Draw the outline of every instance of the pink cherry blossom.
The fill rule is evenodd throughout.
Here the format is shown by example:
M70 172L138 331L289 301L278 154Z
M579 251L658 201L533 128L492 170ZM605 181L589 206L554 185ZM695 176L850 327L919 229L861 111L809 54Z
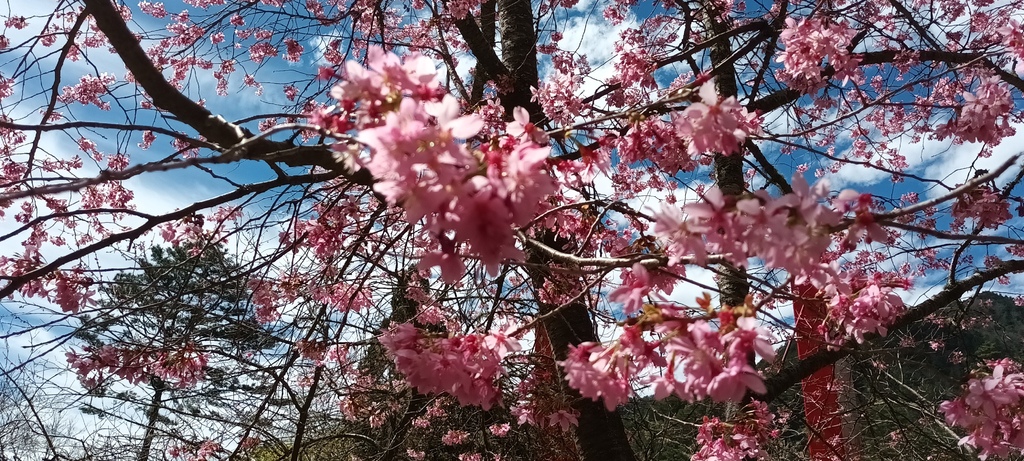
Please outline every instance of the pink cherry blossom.
M784 64L785 68L781 76L789 85L805 93L811 93L818 90L823 85L822 70L822 60L827 58L827 64L833 68L835 78L847 81L856 71L857 59L851 57L847 49L857 32L844 22L828 23L818 18L806 18L798 20L789 16L786 20L786 28L780 35L779 39L785 49L775 60Z
M494 424L488 427L489 432L490 432L497 437L503 437L507 434L510 429L510 425L507 423L502 423L500 424Z
M624 314L629 315L634 313L641 309L644 303L644 299L651 291L651 281L648 272L641 264L638 263L633 265L632 269L628 271L623 271L623 284L618 288L611 292L608 299L613 302L618 302L623 304L623 310Z
M116 81L115 76L102 72L99 76L85 75L81 77L79 83L73 86L64 86L61 93L58 97L59 101L65 103L76 102L86 105L91 104L103 110L110 110L110 103L102 100L101 97L106 96L108 92L108 87Z
M693 102L674 122L677 129L690 138L689 150L692 155L719 153L728 155L738 153L745 139L759 130L758 116L750 113L732 96L720 101L712 79L701 85L699 92L700 102Z
M936 128L934 135L937 139L945 139L951 137L957 142L980 142L994 144L1007 137L1013 135L1016 131L1009 123L1009 113L1014 107L1013 98L1007 86L994 76L980 81L974 93L965 92L961 94L965 104L959 109L958 115Z
M504 372L501 362L504 357L519 350L519 343L500 332L488 335L475 334L442 338L437 338L422 334L413 324L405 323L394 326L379 339L394 359L398 370L402 372L409 384L424 393L449 393L465 405L478 405L486 409L501 402L501 394L495 382Z
M1016 65L1015 69L1018 74L1024 74L1024 28L1021 23L1014 19L1010 19L1009 24L995 31L1002 37L1004 43L1012 54L1016 60Z
M993 190L990 186L982 185L960 196L953 206L951 213L954 219L951 227L956 228L962 228L967 218L973 218L976 226L982 229L996 229L1011 218L1008 201L1000 195L999 191Z
M825 290L826 295L831 297L828 301L829 319L840 326L839 336L835 333L826 334L827 339L837 341L844 339L846 335L862 343L867 333L876 333L883 336L887 335L888 327L905 309L902 299L893 292L893 288L878 278L867 279L847 274L842 274L835 279L835 283L828 285Z
M629 382L631 374L629 362L627 358L616 353L616 349L607 349L596 343L584 343L577 346L571 346L567 359L559 363L564 369L566 379L571 387L579 391L581 396L595 400L602 399L606 408L610 411L614 410L618 405L626 402L633 391Z
M578 426L578 419L576 413L564 410L560 410L548 415L548 424L553 427L559 427L563 432L568 431L572 428Z
M768 454L761 448L765 443L779 435L775 428L775 415L771 413L765 403L754 400L742 414L730 424L715 418L705 417L697 433L698 451L691 457L691 461L739 461L753 459L768 459Z
M441 439L442 443L449 446L458 445L464 443L468 437L470 433L464 431L458 430L449 430L443 435Z
M624 328L617 342L607 346L595 343L586 343L570 348L570 354L561 364L570 386L578 390L582 396L595 400L602 399L609 410L626 401L631 394L633 382L653 385L655 394L661 397L674 394L685 400L692 401L709 397L717 401L739 401L749 392L762 393L766 390L760 374L748 363L754 353L769 361L774 357L770 333L749 317L741 317L722 330L713 330L708 322L700 319L688 319L680 309L657 306L662 310L655 315L647 311L633 324ZM661 335L659 340L645 340L643 332L647 328ZM641 379L641 374L653 368L665 370Z
M945 414L946 423L969 431L959 442L979 449L979 458L984 459L990 456L1007 457L1024 453L1024 377L1018 364L1008 359L1004 359L987 363L991 373L985 372L976 373L964 388L964 394L951 401L943 401L938 408Z
M523 107L517 107L513 110L514 122L509 123L506 132L515 138L526 137L535 144L544 145L549 142L548 135L542 130L530 121L528 112Z

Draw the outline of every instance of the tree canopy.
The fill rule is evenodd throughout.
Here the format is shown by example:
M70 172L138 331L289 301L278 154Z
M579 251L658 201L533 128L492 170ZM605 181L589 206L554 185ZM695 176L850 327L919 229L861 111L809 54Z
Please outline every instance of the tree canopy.
M1024 456L1024 373L1019 352L1024 257L1021 140L1024 88L1024 8L1013 0L924 1L534 0L184 0L180 1L58 0L10 3L0 11L0 331L7 347L3 383L12 383L20 421L40 435L23 446L39 459L323 459L543 459L630 460L685 456L696 460L886 458L905 440L913 459L1009 458ZM831 403L814 412L807 382L825 374ZM55 428L46 420L72 414L77 423ZM819 427L822 418L840 422L840 436Z

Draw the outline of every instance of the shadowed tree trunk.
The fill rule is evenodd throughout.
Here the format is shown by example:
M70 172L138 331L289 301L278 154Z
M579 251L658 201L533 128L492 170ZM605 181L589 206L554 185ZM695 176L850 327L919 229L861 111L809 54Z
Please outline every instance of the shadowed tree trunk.
M530 113L533 122L541 120L543 116L540 106L532 100L532 88L539 86L539 73L536 46L537 38L533 22L533 11L531 2L520 0L498 0L498 24L502 42L502 61L511 78L511 94L501 94L502 103L506 110L506 116L511 116L511 109L517 106L525 107Z
M501 94L502 104L506 109L506 116L511 116L511 108L520 106L529 110L531 120L538 122L544 118L539 105L532 101L531 89L539 85L539 74L536 49L536 37L531 3L520 0L498 0L498 21L502 44L502 61L511 78L511 94ZM631 461L635 459L620 416L617 411L610 412L605 409L603 402L579 397L578 393L560 379L562 388L575 398L573 408L579 412L579 424L576 430L580 451L585 461ZM548 336L556 360L565 360L570 346L597 340L595 329L586 302L577 301L561 309L543 324ZM546 269L552 262L548 257L530 252L528 260L536 269L531 270L530 275L535 286L540 289L551 274ZM569 242L559 241L553 231L543 231L540 236L541 240L555 248L563 248ZM540 303L539 310L540 315L548 313L556 306Z
M166 384L160 378L153 376L149 382L154 391L151 402L146 414L146 427L139 453L137 457L137 461L148 461L152 450L152 445L156 431L156 425L160 409L163 402L163 394L166 388Z
M713 167L716 184L725 197L737 198L745 191L745 183L743 173L743 157L742 152L730 155L715 154ZM709 53L718 76L715 81L717 91L720 98L734 97L738 95L736 66L728 60L733 52L730 42L723 39L710 48ZM727 262L719 266L720 273L717 279L720 295L720 303L724 306L737 306L743 304L750 288L745 269L737 267ZM703 10L705 14L704 20L708 29L715 35L727 32L730 28L717 13L717 6L712 2L705 2ZM740 405L729 403L726 409L727 416L732 417L739 409ZM753 366L755 361L754 354L750 354L748 360Z
M726 155L716 154L714 161L714 171L716 184L726 197L736 197L744 192L743 158L741 154ZM719 98L725 98L739 96L736 82L737 76L734 64L728 61L733 52L729 40L721 40L709 49L709 53L718 75L715 81ZM720 302L724 305L736 306L742 304L749 291L749 286L745 270L729 264L722 264L718 283L720 294ZM722 21L717 12L717 7L711 2L707 2L704 8L706 25L713 35L725 34L731 29L730 25Z
M616 411L607 411L603 402L581 397L578 392L567 385L559 369L560 387L573 398L572 406L579 414L576 431L581 455L586 461L630 461L635 460L620 414ZM560 308L542 324L550 342L555 360L561 361L567 357L570 345L576 345L585 342L598 340L586 301L580 299ZM534 285L539 291L553 275L547 268L550 262L546 257L530 252L527 260L535 265L530 274ZM557 238L553 232L549 231L542 237L545 244L554 248L565 249L569 241ZM541 302L538 309L541 315L551 314L552 310L561 307ZM584 286L580 283L568 283L572 287ZM567 295L568 289L560 287L555 289L564 290Z
M481 4L480 27L485 43L493 49L495 45L496 17L496 7L495 0L488 0ZM475 68L474 80L472 85L470 105L475 106L481 103L483 99L485 86L486 82L493 77L489 75L486 67L478 63Z

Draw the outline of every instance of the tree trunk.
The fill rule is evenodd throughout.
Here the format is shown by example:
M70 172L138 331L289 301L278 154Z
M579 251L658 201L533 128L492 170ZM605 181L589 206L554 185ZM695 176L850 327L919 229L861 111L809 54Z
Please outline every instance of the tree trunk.
M726 155L716 154L714 161L714 171L716 183L723 195L735 197L744 192L745 184L743 173L743 158L741 154ZM738 95L736 67L728 61L733 52L729 41L723 40L716 43L709 51L712 63L718 74L715 82L717 91L722 98L734 97ZM720 292L720 302L724 305L734 306L742 304L749 291L749 283L744 269L723 263L718 281ZM717 7L709 1L702 10L706 12L705 22L712 36L727 33L731 27L717 15Z
M151 377L150 384L154 391L149 408L146 414L146 427L139 453L137 457L137 461L148 461L152 448L152 444L155 436L157 420L159 417L159 411L162 405L163 395L167 385L158 377Z
M728 155L715 153L713 168L716 184L725 197L737 197L745 191L745 183L743 175L743 153ZM709 51L713 67L718 73L715 83L717 91L722 98L734 97L738 95L736 67L728 61L733 52L729 40L723 40L712 46ZM719 301L722 306L737 306L743 304L750 288L745 269L724 262L719 267L720 273L717 278L720 296ZM705 24L714 36L729 30L730 26L718 15L717 8L712 2L706 2L705 7ZM739 405L731 403L726 406L726 418L733 418L741 410ZM751 365L755 364L755 356L751 353L748 358Z
M531 2L519 0L498 0L498 23L502 44L502 61L511 76L511 91L501 96L507 117L511 117L511 109L518 106L528 109L532 121L539 122L544 118L540 105L532 101L532 88L539 85L539 74L536 47L536 36ZM562 388L575 398L574 409L579 412L579 424L576 430L580 450L585 461L635 461L620 415L617 411L609 412L605 409L603 402L582 398L560 378ZM550 340L554 355L557 360L564 360L568 353L568 346L597 339L587 305L580 300L562 309L543 324ZM551 275L545 268L553 262L545 256L530 252L528 260L536 269L531 270L530 274L535 286L540 288ZM542 240L556 248L561 248L565 242L558 242L553 231L545 231L540 234ZM554 306L539 303L540 315L549 312Z
M532 2L520 0L498 0L498 24L502 41L502 54L501 58L511 77L511 92L501 95L502 104L506 111L506 116L511 118L512 110L517 106L526 108L530 112L531 120L536 123L544 118L540 105L532 101L532 88L539 86L539 73L536 46L537 39L533 22Z
M572 406L579 414L576 432L582 459L589 461L634 461L635 457L618 411L607 411L603 402L581 397L576 390L566 385L559 367L559 386L574 399ZM586 301L578 300L560 309L543 323L542 327L548 338L555 359L561 361L567 357L570 345L576 345L585 342L598 340ZM530 251L528 261L534 268L529 272L534 285L539 291L553 275L547 268L552 262L544 256ZM541 238L545 244L554 248L564 248L569 242L563 239L558 239L552 231L546 231ZM558 306L539 302L540 315L550 314ZM569 286L584 286L580 283L568 283Z

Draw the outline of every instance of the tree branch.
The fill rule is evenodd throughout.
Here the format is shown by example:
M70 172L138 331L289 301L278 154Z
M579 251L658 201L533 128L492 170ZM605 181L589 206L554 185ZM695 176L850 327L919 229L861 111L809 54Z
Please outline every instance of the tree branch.
M940 292L903 314L889 326L889 334L921 320L960 298L963 294L988 282L1011 273L1024 271L1024 260L1011 260L991 269L977 273L969 277L948 285ZM764 381L768 392L759 396L754 394L753 399L769 402L777 398L785 391L820 369L833 363L849 355L859 347L855 340L849 340L837 350L822 350L782 369ZM870 340L878 339L879 335L871 335Z
M92 244L78 249L55 259L49 263L37 269L12 277L4 277L10 280L8 284L0 288L0 300L13 295L21 287L33 280L42 278L54 272L64 265L125 240L137 239L160 224L181 219L198 211L209 208L241 198L247 195L264 192L280 186L328 180L338 176L337 172L296 176L288 176L239 188L226 194L203 201L198 202L174 212L152 218L133 230L111 235Z
M208 141L225 150L254 137L250 131L213 114L180 92L166 80L160 70L155 67L110 0L84 0L88 11L135 79L151 98L156 107L172 114L178 120L193 128ZM343 171L342 165L336 161L330 148L326 146L300 147L288 142L261 139L247 145L241 155L245 158L262 160L265 155L289 150L291 155L275 157L274 161L282 162L290 166L319 166L325 169ZM368 171L361 170L356 172L343 172L344 176L356 184L370 185L374 182Z

